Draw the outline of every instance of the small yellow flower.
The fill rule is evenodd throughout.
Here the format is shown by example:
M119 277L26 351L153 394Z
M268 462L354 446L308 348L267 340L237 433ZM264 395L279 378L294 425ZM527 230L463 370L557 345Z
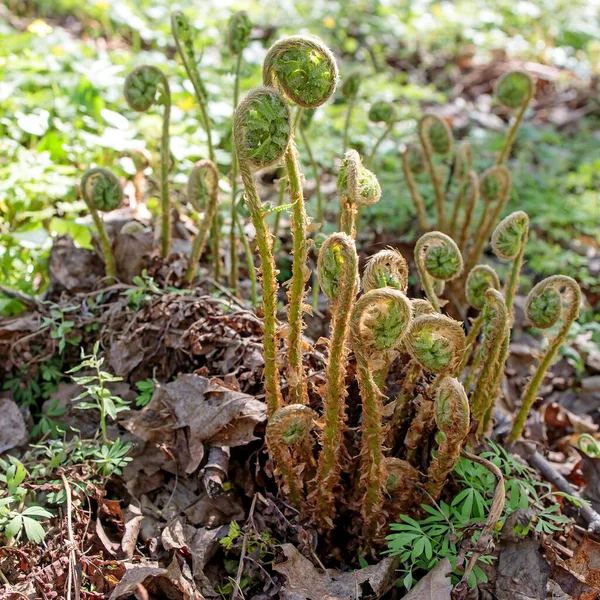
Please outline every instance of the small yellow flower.
M193 97L189 95L177 102L177 106L183 111L187 111L192 109L195 105L195 101Z
M326 28L330 29L334 29L336 24L334 18L330 16L327 16L323 18L323 24Z
M28 24L27 30L41 37L44 37L50 34L54 29L49 25L42 19L37 19Z

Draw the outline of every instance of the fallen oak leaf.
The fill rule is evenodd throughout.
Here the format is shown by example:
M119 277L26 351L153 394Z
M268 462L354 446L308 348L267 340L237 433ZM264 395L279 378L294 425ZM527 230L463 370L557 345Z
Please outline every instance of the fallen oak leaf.
M404 598L404 600L451 600L452 584L449 575L453 569L448 558L444 558L424 577L415 586Z
M203 596L197 591L193 583L184 577L175 556L167 569L156 566L137 564L128 566L121 580L110 596L109 600L115 600L133 595L141 584L150 594L160 598L169 598L173 600L205 600Z
M281 548L287 560L273 565L273 569L286 577L288 583L282 590L282 597L291 600L354 600L363 598L362 586L367 583L375 597L381 597L392 585L395 578L395 570L398 564L395 558L387 558L376 564L351 572L343 572L333 569L329 569L324 573L320 571L291 544L283 544ZM434 600L446 600L444 597ZM448 594L447 600L451 599Z
M600 589L600 543L595 542L586 536L574 556L561 563L560 566L566 569L577 579L595 589Z
M266 420L266 405L252 396L244 393L229 389L214 381L203 377L188 374L181 376L173 382L157 387L149 404L140 411L122 423L125 428L144 440L162 444L171 449L186 473L190 474L196 470L204 457L204 443L213 446L233 447L247 444L255 439L254 430L257 424Z

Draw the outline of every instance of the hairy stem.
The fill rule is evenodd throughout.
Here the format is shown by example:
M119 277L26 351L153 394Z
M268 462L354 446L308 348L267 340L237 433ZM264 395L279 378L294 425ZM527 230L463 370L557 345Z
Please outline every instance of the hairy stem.
M402 154L402 166L408 188L416 210L419 227L422 232L430 231L430 224L426 212L423 198L419 191L409 166L408 159L408 151Z
M298 155L295 145L292 140L285 155L285 164L287 169L291 202L293 206L291 227L293 240L293 254L292 279L288 295L289 303L288 312L289 334L288 341L289 345L288 368L289 402L296 404L305 404L307 400L307 393L302 361L302 332L304 328L303 318L305 287L309 272L307 265L307 258L308 246L306 236L306 223L307 217L305 209Z

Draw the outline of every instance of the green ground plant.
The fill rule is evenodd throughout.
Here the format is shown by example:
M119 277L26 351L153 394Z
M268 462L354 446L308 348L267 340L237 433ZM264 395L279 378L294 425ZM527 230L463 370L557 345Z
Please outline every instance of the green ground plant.
M116 421L119 412L127 410L129 403L112 393L107 384L123 381L122 378L102 370L105 358L99 356L99 342L95 342L91 355L86 355L82 347L80 364L66 373L73 374L82 371L91 371L91 374L85 374L77 376L72 375L73 381L84 388L84 391L72 400L78 409L99 411L100 427L103 441L107 442L107 416ZM84 401L87 397L89 400Z
M463 570L457 563L460 546L469 538L475 544L480 534L480 529L473 526L484 522L490 510L496 485L495 479L488 469L466 458L459 458L454 468L453 477L461 489L450 502L440 501L434 505L422 504L423 516L414 518L402 514L400 522L390 525L391 532L387 537L389 555L398 556L402 563L400 584L408 590L414 586L420 574L429 571L443 558L449 558L453 570L452 577L453 584L459 583ZM533 472L522 464L500 446L488 441L489 449L479 454L502 470L506 503L495 529L495 536L499 535L509 517L517 510L527 511L527 522L515 521L514 533L519 536L526 536L530 529L545 534L561 531L569 519L560 514L560 504L552 501L551 486L536 479ZM483 554L479 558L467 580L471 588L479 582L486 583L488 578L481 565L493 563L495 557ZM464 557L468 561L470 557L469 551Z

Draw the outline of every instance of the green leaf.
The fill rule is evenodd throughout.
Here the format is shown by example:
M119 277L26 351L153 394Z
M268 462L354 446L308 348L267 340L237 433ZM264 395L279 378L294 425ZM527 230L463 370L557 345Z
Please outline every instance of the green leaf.
M35 543L39 543L42 542L46 535L44 530L41 524L37 521L28 517L23 517L23 521L25 529L26 534L29 540Z
M50 222L49 229L50 233L54 233L58 235L69 235L81 248L90 249L94 249L91 243L92 237L90 230L84 225L78 224L74 222L54 217Z
M24 509L21 515L36 516L48 518L53 517L52 513L40 506L30 506Z
M23 518L20 514L16 514L8 523L5 528L5 533L7 537L16 537L22 529L23 523Z

